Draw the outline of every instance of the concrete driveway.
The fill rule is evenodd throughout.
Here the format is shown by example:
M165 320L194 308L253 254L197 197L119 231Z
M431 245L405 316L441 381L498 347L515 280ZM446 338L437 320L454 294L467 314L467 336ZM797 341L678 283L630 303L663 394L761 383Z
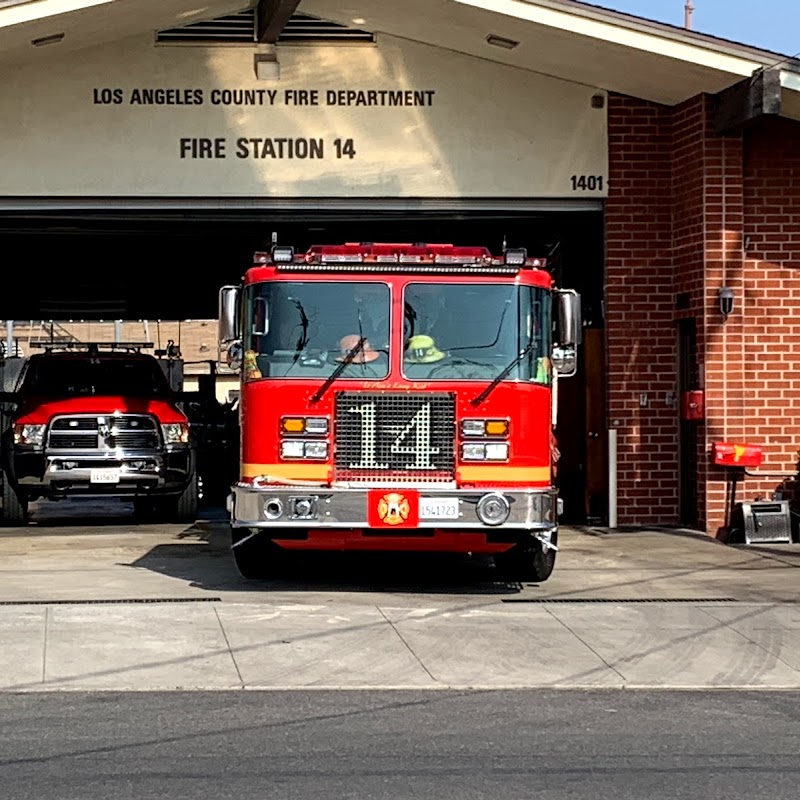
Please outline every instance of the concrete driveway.
M423 556L309 555L293 557L281 580L254 584L240 579L229 554L224 514L216 511L193 526L135 525L126 505L67 503L35 507L33 524L25 529L5 529L0 536L0 686L13 691L68 689L278 688L661 687L800 688L800 605L796 605L800 574L800 545L737 549L689 532L642 531L625 533L564 529L555 573L544 585L499 583L488 560Z

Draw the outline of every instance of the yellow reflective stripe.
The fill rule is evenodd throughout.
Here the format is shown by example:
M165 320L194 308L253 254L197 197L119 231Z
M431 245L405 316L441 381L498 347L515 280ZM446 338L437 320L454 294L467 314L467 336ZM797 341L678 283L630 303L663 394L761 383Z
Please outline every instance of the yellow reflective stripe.
M507 465L472 465L459 467L457 471L459 481L467 482L516 482L520 483L535 482L549 482L551 477L551 470L550 466L542 467L518 467Z
M264 475L269 476L278 482L282 478L292 480L309 480L327 482L330 478L331 468L329 464L304 464L300 463L260 464L243 463L241 469L242 477L252 478Z
M534 482L549 482L551 474L550 467L518 467L507 465L472 465L458 467L458 480L466 482L515 482L519 483ZM330 480L331 466L327 464L302 464L298 463L260 464L244 463L242 467L242 476L246 478L268 475L276 480L283 478L294 480L310 480L324 482Z

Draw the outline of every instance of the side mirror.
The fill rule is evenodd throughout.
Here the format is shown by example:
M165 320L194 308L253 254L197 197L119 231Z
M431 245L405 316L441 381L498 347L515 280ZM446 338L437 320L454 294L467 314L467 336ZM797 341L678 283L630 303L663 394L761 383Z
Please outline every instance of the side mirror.
M582 339L581 297L575 290L556 290L554 297L556 301L555 317L556 325L553 353L553 365L559 376L568 377L575 375L577 371L577 348Z
M266 336L269 332L269 310L266 298L256 297L253 306L253 318L250 331L252 336Z
M239 296L240 291L238 286L223 286L219 292L218 315L219 320L218 335L218 340L221 345L238 339L240 335L238 321Z
M242 367L244 353L242 345L240 341L234 341L229 346L226 353L226 365L232 370L238 372Z
M562 377L570 377L576 374L577 370L577 352L574 346L571 345L563 347L557 346L553 347L552 361L553 367L558 375Z

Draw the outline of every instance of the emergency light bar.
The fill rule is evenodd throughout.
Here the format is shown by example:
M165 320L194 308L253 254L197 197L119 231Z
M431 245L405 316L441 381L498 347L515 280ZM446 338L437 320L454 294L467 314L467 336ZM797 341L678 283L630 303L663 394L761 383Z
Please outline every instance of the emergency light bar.
M515 275L519 273L519 268L506 266L501 264L488 266L451 264L432 264L428 263L400 264L394 262L390 264L374 262L370 263L301 263L276 265L279 271L294 272L322 273L392 273L411 272L415 274L458 274L495 275Z
M53 342L46 340L34 340L29 345L34 348L41 348L47 351L60 350L87 352L97 351L101 349L128 351L138 351L154 347L154 343L150 342Z
M525 268L544 269L548 260L541 258L528 258L525 248L507 249L502 256L495 256L486 247L466 247L447 244L375 243L347 243L343 245L313 245L305 254L296 254L291 247L273 247L272 252L257 252L254 257L255 264L274 265L279 268L307 271L382 271L381 268L375 269L375 265L383 265L383 271L390 265L408 265L429 272L449 272L448 266L466 272L509 274ZM434 266L441 266L439 270L430 268ZM345 270L347 266L359 268ZM465 269L474 266L474 270Z

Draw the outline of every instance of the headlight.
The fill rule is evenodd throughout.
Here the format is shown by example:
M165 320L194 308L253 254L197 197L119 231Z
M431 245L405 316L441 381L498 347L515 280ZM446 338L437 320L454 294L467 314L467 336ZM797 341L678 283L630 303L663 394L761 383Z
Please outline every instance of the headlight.
M483 436L485 433L485 420L481 419L466 419L461 422L462 434L466 436Z
M486 455L487 460L503 461L508 460L509 447L508 443L487 443L485 447Z
M289 440L281 442L281 456L284 458L304 458L304 442L302 441Z
M505 442L470 443L462 444L462 460L467 461L507 461L509 456L509 445Z
M485 460L485 445L481 443L469 443L462 446L462 460Z
M165 444L184 444L189 442L189 425L186 423L169 423L161 425Z
M327 459L328 455L328 446L327 442L320 442L314 441L305 443L305 455L307 458L322 459Z
M509 432L509 421L506 419L486 419L468 418L461 421L461 431L463 436L467 437L482 436L507 437Z
M315 459L324 460L328 458L328 442L319 441L285 440L281 443L281 457L288 459Z
M42 447L46 426L43 424L20 424L14 426L14 443L17 445L38 447Z

